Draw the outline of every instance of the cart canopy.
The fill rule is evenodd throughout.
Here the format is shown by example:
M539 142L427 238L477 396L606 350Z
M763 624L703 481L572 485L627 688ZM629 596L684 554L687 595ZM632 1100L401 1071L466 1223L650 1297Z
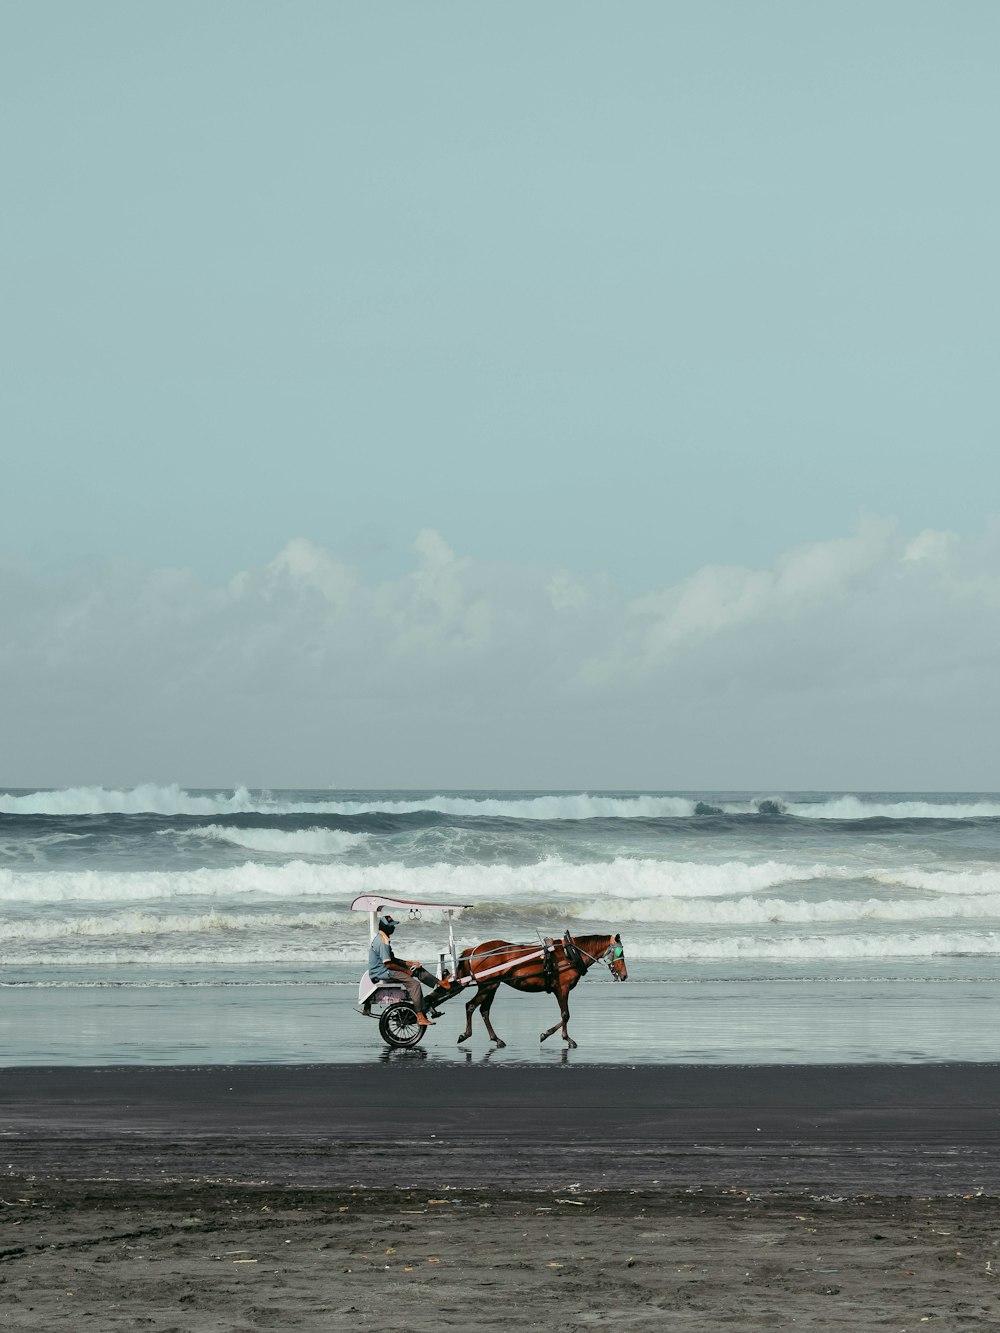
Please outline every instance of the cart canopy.
M385 909L398 909L404 911L415 909L433 909L449 911L460 911L473 905L451 902L406 900L385 896L367 894L356 898L351 904L351 910L373 913L380 913Z

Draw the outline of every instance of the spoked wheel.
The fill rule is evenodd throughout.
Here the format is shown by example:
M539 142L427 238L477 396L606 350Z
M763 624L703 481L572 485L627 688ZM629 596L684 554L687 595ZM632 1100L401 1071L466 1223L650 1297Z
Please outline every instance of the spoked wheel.
M390 1046L396 1048L412 1047L418 1044L422 1038L426 1028L417 1022L417 1011L410 1002L398 1002L387 1007L379 1017L379 1031L384 1041Z

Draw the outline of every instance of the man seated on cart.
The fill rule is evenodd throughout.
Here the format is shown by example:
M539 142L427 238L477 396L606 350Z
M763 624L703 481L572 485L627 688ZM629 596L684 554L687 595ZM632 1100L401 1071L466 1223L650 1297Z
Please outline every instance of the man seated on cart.
M378 929L371 941L368 965L368 974L372 981L387 982L400 985L406 990L417 1014L417 1025L422 1026L434 1026L426 1011L427 1007L419 980L440 989L438 979L423 969L420 963L397 959L394 954L389 940L398 923L391 915L386 914L378 921Z

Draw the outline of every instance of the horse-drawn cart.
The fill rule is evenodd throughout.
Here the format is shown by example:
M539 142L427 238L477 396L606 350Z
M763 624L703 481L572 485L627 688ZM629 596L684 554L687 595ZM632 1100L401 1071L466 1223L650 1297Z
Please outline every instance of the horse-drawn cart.
M626 980L628 975L620 934L574 937L567 930L559 942L547 936L536 944L518 944L492 939L457 953L454 934L454 914L472 905L468 904L411 901L365 894L352 902L351 909L369 913L370 939L375 937L379 915L389 909L409 913L411 919L419 919L422 910L445 911L448 924L448 946L438 952L436 976L419 967L411 970L418 980L433 988L427 1000L436 1007L473 987L475 992L466 1004L466 1031L458 1037L459 1044L471 1037L473 1013L478 1008L491 1040L499 1047L506 1045L491 1026L490 1009L498 987L503 983L521 991L552 993L560 1006L560 1022L541 1034L542 1042L561 1028L563 1038L571 1048L577 1045L568 1034L568 994L594 963L605 962L614 981ZM417 1009L401 982L373 980L365 970L359 985L360 1012L367 1017L378 1017L380 1035L389 1046L397 1048L417 1046L427 1028L417 1022Z
M419 1043L427 1029L417 1023L417 1012L404 987L398 982L373 980L365 970L359 984L358 1000L363 1016L378 1018L380 1035L387 1044L396 1048L412 1047ZM422 910L442 911L447 915L448 945L438 951L436 976L422 970L417 971L418 979L432 985L456 972L458 959L454 933L454 914L472 905L466 904L405 900L373 895L363 895L352 902L350 909L369 913L369 937L374 938L378 928L378 919L383 912L396 911L408 914L411 920L419 920ZM441 997L439 1003L460 991L457 986L453 991Z

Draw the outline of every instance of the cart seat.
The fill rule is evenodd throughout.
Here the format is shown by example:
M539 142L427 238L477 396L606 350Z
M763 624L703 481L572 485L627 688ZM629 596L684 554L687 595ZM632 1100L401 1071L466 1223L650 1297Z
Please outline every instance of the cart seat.
M375 980L371 979L366 969L359 982L358 1001L360 1005L375 998L379 991L389 990L401 1000L407 998L407 991L397 981Z

